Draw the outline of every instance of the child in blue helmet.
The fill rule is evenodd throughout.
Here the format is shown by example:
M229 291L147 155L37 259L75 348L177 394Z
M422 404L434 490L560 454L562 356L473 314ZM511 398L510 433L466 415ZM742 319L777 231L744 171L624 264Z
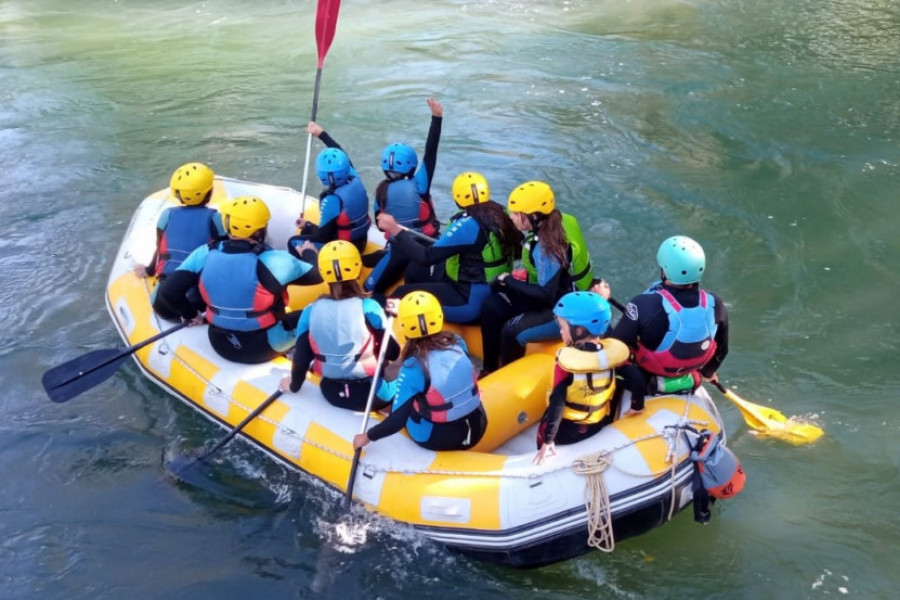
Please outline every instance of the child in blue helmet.
M552 386L548 399L548 406L541 420L537 435L537 453L533 462L540 465L546 457L555 454L555 444L572 444L590 437L612 421L623 394L618 384L622 381L625 394L638 395L643 409L642 383L639 372L620 373L618 367L627 363L629 356L629 348L617 339L602 337L608 332L611 315L610 306L604 298L596 293L579 291L566 294L557 303L553 311L558 323L561 335L566 346L558 351L552 377ZM633 408L636 401L633 397L629 400Z
M315 122L309 122L308 132L323 141L327 147L318 156L315 163L316 173L324 188L320 195L319 211L320 217L318 225L308 222L302 214L297 222L301 232L289 240L288 247L295 254L304 241L310 242L318 248L331 241L341 240L351 242L362 254L366 247L371 219L369 215L369 199L364 186L348 156L338 143Z
M440 225L434 210L430 189L436 165L437 154L441 133L443 110L442 103L430 97L427 101L432 116L423 159L420 166L415 150L407 144L394 143L387 146L382 153L381 165L386 178L376 187L374 209L376 221L381 213L391 215L399 226L411 229L433 238L439 235ZM392 244L392 234L385 232L388 241L385 251L364 284L366 291L382 294L406 274L408 281L428 278L429 269L423 270L410 263L410 257ZM406 273L408 266L415 272Z

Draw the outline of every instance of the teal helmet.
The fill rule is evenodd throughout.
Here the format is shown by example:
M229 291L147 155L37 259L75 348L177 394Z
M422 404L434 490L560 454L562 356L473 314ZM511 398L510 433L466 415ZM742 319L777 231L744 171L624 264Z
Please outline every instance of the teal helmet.
M572 326L584 327L591 335L598 336L604 334L608 329L611 317L611 311L609 303L601 295L591 292L578 291L565 294L557 303L553 310L554 315L565 320Z
M685 236L677 235L666 239L660 246L657 253L657 261L664 274L665 279L674 284L682 285L696 283L701 280L705 269L705 254L701 246L694 240Z

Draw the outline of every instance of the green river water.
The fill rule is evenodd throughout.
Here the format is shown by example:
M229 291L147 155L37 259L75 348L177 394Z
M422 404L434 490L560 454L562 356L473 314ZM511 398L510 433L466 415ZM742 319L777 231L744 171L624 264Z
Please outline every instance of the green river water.
M712 523L697 526L687 511L658 531L619 543L613 555L594 553L540 570L516 571L476 562L447 551L396 525L375 522L353 552L325 559L337 496L307 477L285 470L243 443L225 450L221 467L226 488L263 487L282 493L276 508L247 506L217 493L174 484L163 476L166 456L216 440L222 432L126 366L110 381L63 405L49 403L39 383L44 370L85 351L120 344L102 301L110 264L133 211L144 196L167 185L172 169L193 159L209 163L219 174L300 188L315 71L314 1L0 0L0 489L0 599L78 599L418 598L615 599L714 598L895 598L900 585L900 418L897 413L900 295L897 189L900 182L900 4L886 0L487 0L477 1L345 0L323 75L318 120L349 151L371 189L380 177L377 160L385 143L408 140L421 151L428 125L428 95L445 103L444 133L433 190L441 217L451 214L450 181L464 169L484 172L501 202L516 183L539 177L553 184L561 207L579 216L598 271L623 301L653 280L655 248L664 237L682 232L702 242L708 257L707 287L727 300L731 317L731 352L719 375L744 398L819 423L827 436L813 445L796 447L751 435L736 408L719 396L733 447L749 475L742 495L716 507Z

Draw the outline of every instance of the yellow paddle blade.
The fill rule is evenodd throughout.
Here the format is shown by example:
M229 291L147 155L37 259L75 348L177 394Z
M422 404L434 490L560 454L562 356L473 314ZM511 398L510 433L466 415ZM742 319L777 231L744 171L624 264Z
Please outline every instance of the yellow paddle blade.
M795 421L786 417L780 412L772 408L754 404L743 399L730 390L722 389L726 397L738 407L749 426L756 430L757 435L764 437L772 437L786 441L794 445L801 445L811 443L820 438L825 433L822 429L812 424Z

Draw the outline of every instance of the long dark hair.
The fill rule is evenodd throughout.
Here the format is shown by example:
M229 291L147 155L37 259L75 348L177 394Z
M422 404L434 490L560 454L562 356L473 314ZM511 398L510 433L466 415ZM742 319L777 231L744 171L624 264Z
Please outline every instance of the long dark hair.
M362 289L357 280L353 279L348 281L332 282L328 284L329 290L327 294L323 296L335 300L339 300L351 298L364 298L370 296Z
M496 235L500 244L502 252L505 256L520 256L523 235L514 224L505 209L499 204L492 201L474 204L466 208L466 212L472 216L490 231Z
M536 235L540 244L546 253L556 259L559 264L565 268L569 268L569 242L562 224L562 215L558 209L554 209L550 214L540 220L532 221Z
M457 345L457 337L454 333L447 331L442 331L437 333L419 338L408 339L405 344L401 352L401 361L405 361L408 357L415 357L419 362L423 369L427 369L427 360L429 352L435 350L445 350L453 347Z
M377 186L375 192L375 206L374 208L380 212L385 210L386 206L388 186L392 183L403 179L412 178L413 174L403 175L397 175L385 173L385 178Z

